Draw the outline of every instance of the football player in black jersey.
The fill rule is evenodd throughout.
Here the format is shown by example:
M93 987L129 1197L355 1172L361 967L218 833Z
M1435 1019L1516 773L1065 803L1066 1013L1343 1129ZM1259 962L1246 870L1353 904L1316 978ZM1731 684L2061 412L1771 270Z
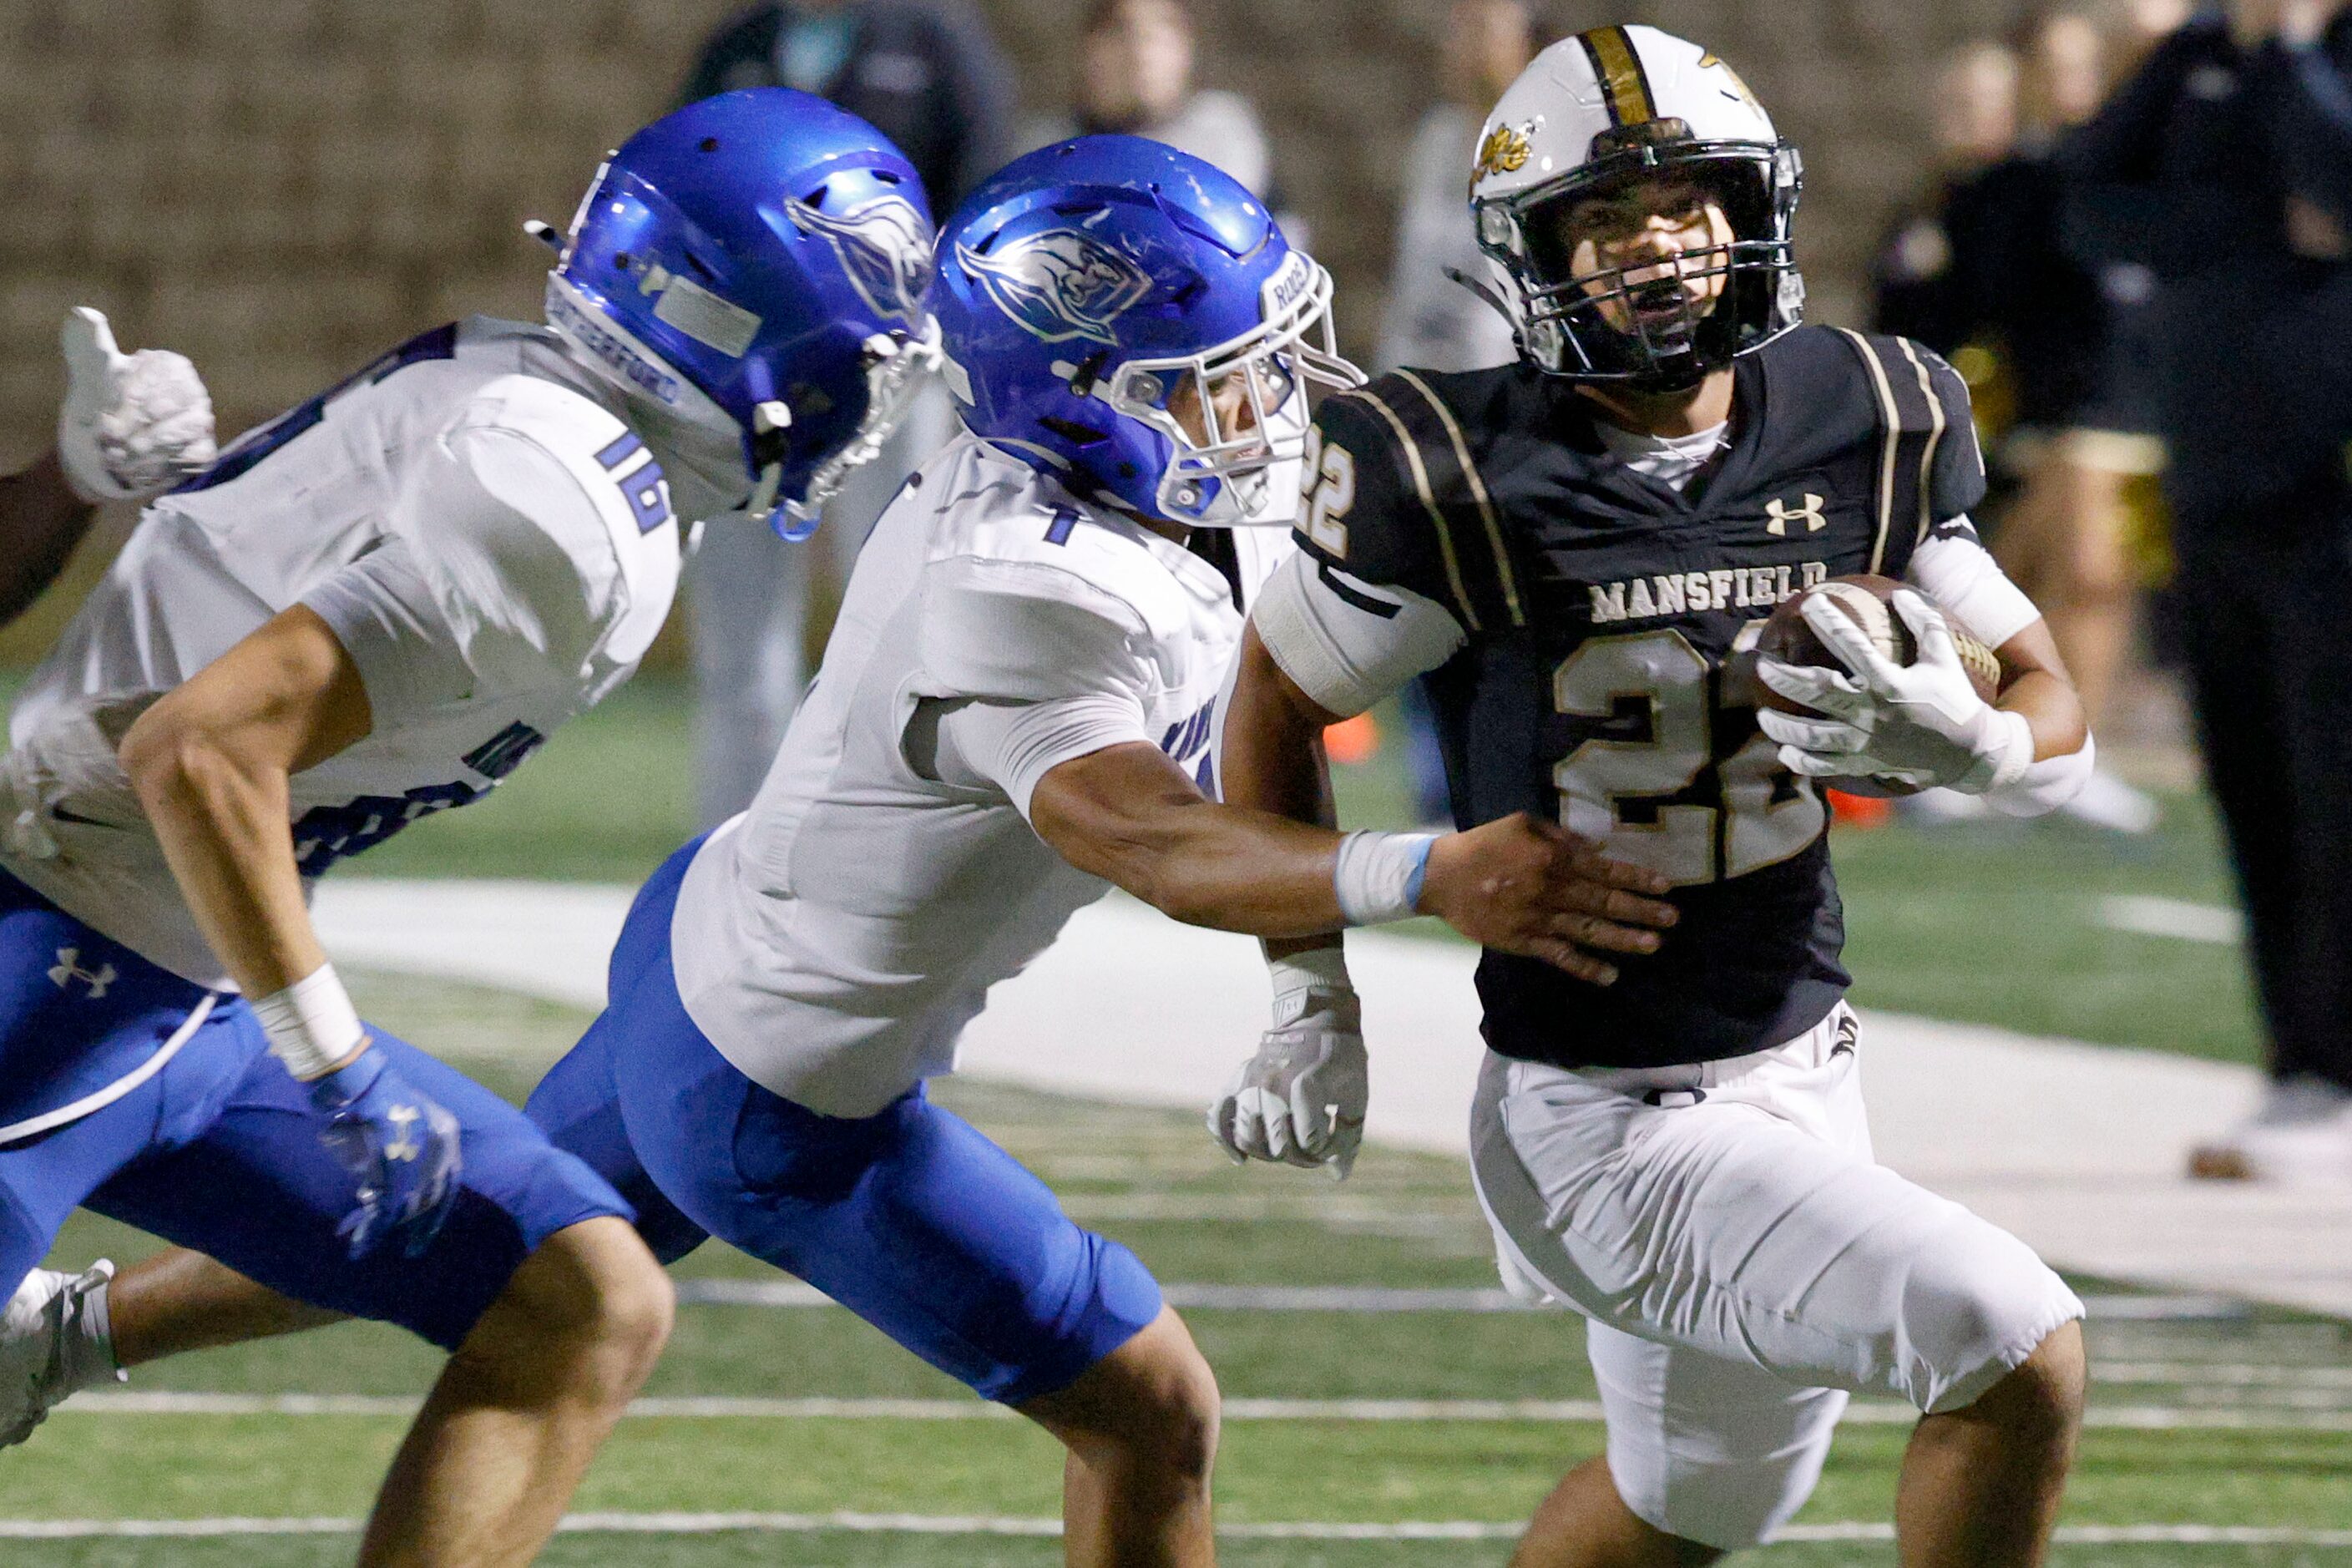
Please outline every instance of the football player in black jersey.
M1713 54L1649 28L1616 26L1570 38L1539 56L1488 120L1471 184L1481 242L1504 280L1523 354L1516 364L1453 375L1401 371L1325 404L1294 557L1256 606L1223 733L1226 798L1307 818L1325 809L1318 732L1424 676L1463 825L1533 813L1664 877L1680 916L1650 953L1590 948L1577 973L1489 952L1477 972L1488 1052L1473 1110L1473 1167L1507 1282L1581 1311L1609 1425L1608 1455L1571 1472L1539 1511L1514 1562L1523 1568L1703 1563L1769 1537L1810 1493L1849 1393L1901 1395L1922 1410L1895 1509L1906 1564L2040 1563L2078 1427L2084 1371L2076 1298L2021 1242L1873 1162L1818 778L1956 787L2021 816L2050 809L2081 785L2092 756L2081 710L2039 615L1978 544L1966 516L1985 488L1960 378L1916 343L1799 325L1802 291L1789 245L1801 166L1742 81ZM1365 1060L1339 948L1275 952L1278 1023L1211 1119L1234 1154L1344 1167L1361 1129ZM1774 605L1828 578L1865 572L1908 580L1894 603L1921 647L1910 666L1887 661L1819 595L1803 611L1848 673L1742 658ZM1341 858L1362 920L1412 904L1420 836L1357 834ZM2004 679L1997 704L1979 697L1958 663L1945 610L1998 649ZM1758 713L1758 680L1825 716Z

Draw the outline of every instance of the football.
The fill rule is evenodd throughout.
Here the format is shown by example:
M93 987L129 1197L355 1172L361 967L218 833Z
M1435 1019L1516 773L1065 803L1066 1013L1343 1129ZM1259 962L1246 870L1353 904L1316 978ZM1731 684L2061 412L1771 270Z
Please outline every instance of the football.
M1844 671L1845 668L1802 617L1801 608L1807 598L1821 595L1861 626L1883 656L1900 665L1910 665L1917 656L1916 640L1909 626L1895 613L1891 602L1894 592L1906 584L1882 575L1856 574L1831 579L1782 602L1765 624L1757 645L1757 653L1791 663ZM1946 610L1946 615L1961 662L1979 695L1990 702L1999 695L2000 674L1997 655ZM1891 781L1856 778L1831 781L1832 787L1848 794L1880 796L1916 793L1911 787ZM1759 702L1782 712L1811 716L1813 711L1758 682Z

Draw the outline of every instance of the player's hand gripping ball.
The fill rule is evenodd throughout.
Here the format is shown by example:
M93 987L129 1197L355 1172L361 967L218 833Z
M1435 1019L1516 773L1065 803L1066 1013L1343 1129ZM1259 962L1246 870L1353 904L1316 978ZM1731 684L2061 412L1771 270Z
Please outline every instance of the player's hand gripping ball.
M1832 579L1782 603L1766 623L1758 644L1759 723L1793 767L1845 793L1877 796L1900 795L1960 781L1983 761L1976 734L2000 691L2000 668L1994 651L1918 591L1886 576L1859 574Z

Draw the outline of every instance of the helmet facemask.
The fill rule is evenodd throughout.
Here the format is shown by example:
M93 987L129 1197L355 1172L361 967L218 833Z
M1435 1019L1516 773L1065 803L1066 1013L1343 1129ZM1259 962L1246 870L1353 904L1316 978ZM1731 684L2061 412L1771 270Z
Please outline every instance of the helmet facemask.
M798 542L811 537L821 525L824 508L841 491L856 470L876 461L940 363L940 330L937 321L926 316L919 331L897 331L867 337L860 352L867 381L865 408L855 435L813 469L798 498L778 498L791 454L790 408L782 401L762 404L754 412L754 428L747 434L747 454L759 480L746 509L754 521L766 521L785 540Z
M1292 521L1309 422L1307 389L1311 384L1341 390L1364 384L1363 374L1339 354L1330 313L1332 281L1327 270L1294 251L1293 261L1265 284L1264 321L1246 333L1192 355L1127 359L1095 383L1090 395L1166 437L1175 448L1155 495L1160 515L1179 523L1212 527L1286 526Z
M1796 324L1801 314L1802 289L1789 233L1802 178L1793 146L1756 142L1696 142L1679 121L1664 120L1620 128L1595 138L1592 161L1559 179L1478 205L1481 247L1506 268L1515 286L1523 348L1542 370L1574 380L1623 384L1656 392L1685 389ZM1613 262L1602 252L1624 248L1591 237L1596 203L1604 231L1612 200L1627 201L1636 227L1647 226L1659 197L1684 212L1659 214L1677 220L1674 243Z

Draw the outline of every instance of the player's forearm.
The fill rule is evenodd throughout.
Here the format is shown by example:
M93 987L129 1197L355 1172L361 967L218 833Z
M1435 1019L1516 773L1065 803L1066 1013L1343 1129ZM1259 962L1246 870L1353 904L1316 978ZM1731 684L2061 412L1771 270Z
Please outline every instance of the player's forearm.
M1171 791L1153 798L1129 797L1109 810L1049 803L1042 788L1031 819L1043 837L1076 868L1100 877L1183 922L1269 938L1310 936L1339 930L1345 923L1333 875L1340 836L1332 831Z
M276 994L317 970L327 961L310 924L288 826L289 792L287 771L237 756L215 737L168 719L151 727L143 718L123 742L123 762L192 914L213 951L247 995Z
M54 582L89 528L97 510L73 494L54 449L28 468L0 479L0 532L6 540L5 570L0 570L0 625L12 621L30 606Z
M2033 736L2035 762L2080 752L2090 732L2082 702L2071 684L2055 673L2036 670L2022 675L2004 688L1997 707L2024 716Z

